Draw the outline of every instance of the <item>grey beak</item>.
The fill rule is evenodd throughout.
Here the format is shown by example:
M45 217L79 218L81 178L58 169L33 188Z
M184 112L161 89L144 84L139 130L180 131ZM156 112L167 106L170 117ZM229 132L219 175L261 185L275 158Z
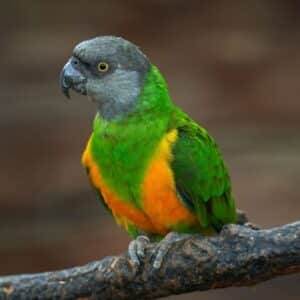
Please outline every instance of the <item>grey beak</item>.
M74 88L75 90L84 94L83 90L78 91L77 86L85 83L85 79L80 72L72 66L71 59L65 64L60 74L60 78L59 83L60 83L60 87L64 95L68 98L70 98L70 94L69 92L70 88Z

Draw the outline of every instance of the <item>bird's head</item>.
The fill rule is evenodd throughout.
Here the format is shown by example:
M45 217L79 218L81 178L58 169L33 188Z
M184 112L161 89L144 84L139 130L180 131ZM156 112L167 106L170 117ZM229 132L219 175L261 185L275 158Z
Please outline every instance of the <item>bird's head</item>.
M79 43L74 49L72 55L61 71L60 82L61 88L64 94L68 97L70 88L83 95L86 95L95 103L100 114L103 118L109 120L130 113L136 105L137 99L141 91L144 80L151 66L149 60L136 45L120 37L108 36L102 36Z

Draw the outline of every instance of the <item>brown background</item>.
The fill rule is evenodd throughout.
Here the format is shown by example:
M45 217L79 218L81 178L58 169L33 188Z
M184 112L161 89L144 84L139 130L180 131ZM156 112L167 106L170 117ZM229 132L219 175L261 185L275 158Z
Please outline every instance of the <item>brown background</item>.
M181 1L177 0L127 1L2 1L0 15L0 133L1 137L0 160L0 274L35 272L69 267L125 251L129 240L127 234L115 225L96 200L80 163L80 156L91 130L94 108L87 99L76 95L68 102L58 88L58 76L74 45L84 39L105 34L119 35L137 43L160 68L169 83L171 94L175 102L206 127L217 140L230 170L238 206L247 212L253 221L266 226L272 226L299 220L300 166L299 152L300 106L300 5L298 1L267 1L263 0L235 1ZM276 279L253 288L236 288L172 297L172 299L300 299L299 275Z

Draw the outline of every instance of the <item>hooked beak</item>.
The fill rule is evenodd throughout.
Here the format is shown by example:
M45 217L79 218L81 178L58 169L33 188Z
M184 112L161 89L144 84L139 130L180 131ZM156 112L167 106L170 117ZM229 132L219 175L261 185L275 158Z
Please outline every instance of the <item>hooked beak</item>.
M77 92L81 94L86 95L86 79L81 73L81 72L73 67L70 59L65 65L62 70L60 74L60 86L63 93L67 98L70 98L70 91L69 93L70 88L74 89Z

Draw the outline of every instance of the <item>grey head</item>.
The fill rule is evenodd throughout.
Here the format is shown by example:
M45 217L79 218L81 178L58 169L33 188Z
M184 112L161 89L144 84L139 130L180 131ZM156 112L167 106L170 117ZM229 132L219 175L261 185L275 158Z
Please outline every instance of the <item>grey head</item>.
M60 81L61 88L65 95L69 98L69 90L72 89L80 94L87 95L96 105L99 113L105 120L110 120L129 113L134 110L137 100L142 88L144 80L150 68L150 62L138 47L132 43L120 37L108 36L100 36L80 43L73 49L73 54L63 68L61 72Z

